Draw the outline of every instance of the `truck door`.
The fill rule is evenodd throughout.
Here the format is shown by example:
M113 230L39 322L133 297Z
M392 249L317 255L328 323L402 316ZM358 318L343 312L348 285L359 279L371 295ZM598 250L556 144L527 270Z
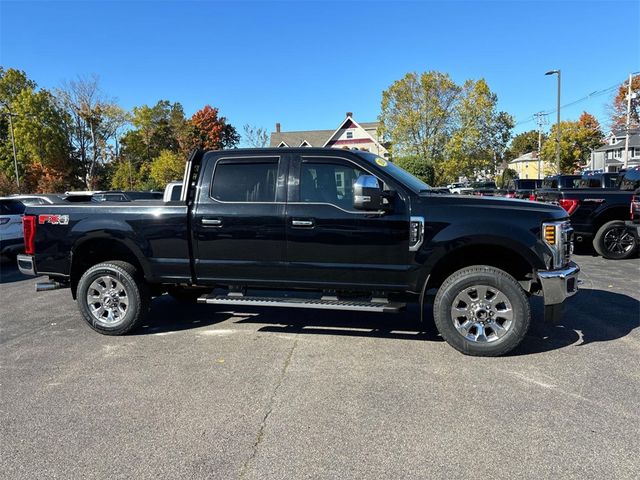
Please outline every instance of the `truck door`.
M192 216L192 228L194 243L194 261L196 278L203 283L222 283L226 281L239 282L257 280L263 282L283 280L286 276L284 263L285 241L285 230L284 215L286 188L287 156L274 154L239 156L235 155L216 157L210 154L214 158L204 163L205 167Z
M409 207L401 192L395 198L393 211L385 213L357 211L353 207L353 184L360 174L372 174L363 166L343 157L301 156L293 158L290 168L289 191L286 214L287 248L286 254L290 279L302 284L319 287L326 283L333 290L341 285L345 288L377 285L381 289L406 288L408 283L409 247Z

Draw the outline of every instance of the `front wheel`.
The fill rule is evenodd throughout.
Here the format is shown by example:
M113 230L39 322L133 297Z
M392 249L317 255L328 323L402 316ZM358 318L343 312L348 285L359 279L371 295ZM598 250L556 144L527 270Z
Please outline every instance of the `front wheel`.
M594 248L598 254L607 259L626 259L632 257L635 253L638 246L636 238L626 226L624 221L616 220L605 223L601 226L594 237L593 244Z
M92 266L84 273L79 281L77 293L77 302L81 313L90 327L100 333L108 335L123 335L138 327L142 322L149 308L150 302L150 295L146 286L134 267L127 262L115 261L109 261Z
M464 268L454 273L446 279L437 292L433 307L435 323L442 337L453 347L464 354L476 356L499 356L508 353L520 344L528 332L531 316L529 303L525 293L516 279L502 270L489 266L480 265Z

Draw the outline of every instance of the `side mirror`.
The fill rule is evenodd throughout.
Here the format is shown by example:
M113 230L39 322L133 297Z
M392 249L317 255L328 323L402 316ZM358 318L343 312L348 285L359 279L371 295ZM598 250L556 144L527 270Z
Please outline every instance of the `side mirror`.
M360 175L355 182L353 186L353 195L354 193L353 207L358 210L375 211L382 209L382 191L379 185L377 178L371 175Z

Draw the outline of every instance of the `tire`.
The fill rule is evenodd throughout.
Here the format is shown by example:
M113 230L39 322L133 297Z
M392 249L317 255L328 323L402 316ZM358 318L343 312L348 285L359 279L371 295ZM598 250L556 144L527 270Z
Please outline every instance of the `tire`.
M625 226L625 222L620 220L615 220L606 223L600 227L593 239L593 246L598 254L607 259L613 259L617 260L630 258L636 253L638 246L637 240L631 231Z
M149 308L151 296L143 280L132 265L126 262L118 261L108 261L93 266L84 273L79 282L76 296L79 309L84 319L92 329L102 334L109 335L124 335L141 325ZM89 300L96 300L92 304Z
M168 295L169 295L177 301L181 303L188 303L190 304L197 303L197 299L204 294L209 292L211 290L199 289L193 289L177 287L172 287L167 290Z
M433 310L436 327L441 335L449 345L466 355L491 357L503 355L511 351L521 343L529 330L531 319L530 305L525 292L514 278L502 270L489 266L478 265L458 270L446 279L436 294Z

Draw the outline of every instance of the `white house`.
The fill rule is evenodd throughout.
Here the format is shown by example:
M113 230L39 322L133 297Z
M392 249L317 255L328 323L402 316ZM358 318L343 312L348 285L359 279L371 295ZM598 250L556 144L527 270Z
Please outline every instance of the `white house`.
M601 170L604 172L617 172L623 167L624 163L625 140L626 134L625 129L619 129L610 132L606 139L607 144L591 152L591 157L586 169L591 170ZM629 142L629 159L628 166L636 166L640 165L640 129L630 129Z
M388 157L389 153L378 136L377 131L379 122L358 122L354 120L352 112L347 112L345 118L335 130L282 131L280 127L280 123L276 123L276 131L271 133L270 147L325 147L362 150L371 152L384 157Z

